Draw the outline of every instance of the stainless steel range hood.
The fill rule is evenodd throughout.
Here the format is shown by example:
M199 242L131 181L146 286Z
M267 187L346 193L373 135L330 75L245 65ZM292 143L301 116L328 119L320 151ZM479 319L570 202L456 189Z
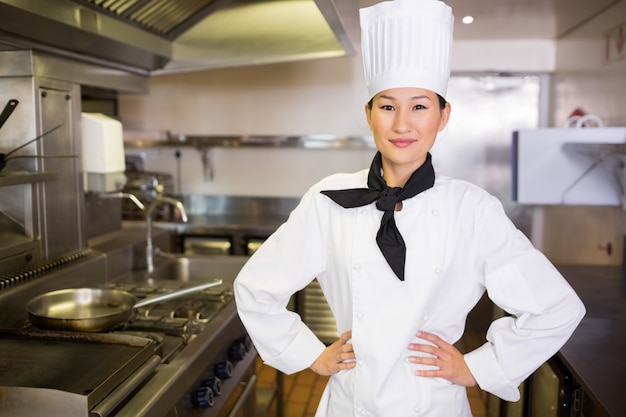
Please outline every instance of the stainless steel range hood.
M343 17L332 0L71 0L0 0L0 49L31 48L124 68L145 74L188 71L348 55L355 54L354 43L344 22L346 14L350 20L357 15L358 0L342 0Z

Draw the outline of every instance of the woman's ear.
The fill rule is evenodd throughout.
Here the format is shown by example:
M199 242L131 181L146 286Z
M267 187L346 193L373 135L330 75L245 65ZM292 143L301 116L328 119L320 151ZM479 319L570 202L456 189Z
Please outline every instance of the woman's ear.
M451 111L451 104L447 101L446 104L445 108L441 110L442 114L438 131L440 132L446 127L449 120L450 115Z
M364 107L364 110L365 112L368 125L370 128L370 130L372 130L371 119L371 110L368 103L366 103Z

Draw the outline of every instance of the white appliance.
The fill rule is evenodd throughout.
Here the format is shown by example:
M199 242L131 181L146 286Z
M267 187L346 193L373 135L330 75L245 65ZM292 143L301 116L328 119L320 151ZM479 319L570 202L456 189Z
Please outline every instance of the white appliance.
M125 158L123 140L123 129L120 121L100 113L83 113L81 115L82 137L82 165L84 176L85 191L98 192L114 192L121 191L126 183L125 168Z
M545 128L515 131L513 135L512 154L513 200L523 204L552 205L587 205L624 206L624 163L626 159L626 127L581 127L579 128Z

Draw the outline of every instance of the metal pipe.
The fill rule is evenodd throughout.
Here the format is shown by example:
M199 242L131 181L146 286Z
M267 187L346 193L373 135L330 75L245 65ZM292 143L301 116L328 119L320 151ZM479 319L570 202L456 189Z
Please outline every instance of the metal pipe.
M161 196L151 202L146 213L146 227L147 231L146 256L147 272L151 274L154 270L154 253L152 241L152 218L156 207L164 203L171 204L179 210L183 222L187 222L188 220L185 208L182 202L173 198Z
M134 194L121 192L113 192L111 193L104 193L98 194L99 197L104 198L127 198L133 202L139 209L143 211L145 210L145 206Z

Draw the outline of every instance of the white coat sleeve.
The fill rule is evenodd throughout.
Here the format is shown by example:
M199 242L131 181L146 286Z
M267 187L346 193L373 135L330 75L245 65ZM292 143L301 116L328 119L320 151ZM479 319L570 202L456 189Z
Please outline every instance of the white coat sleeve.
M311 189L303 198L284 224L266 240L244 266L234 282L235 299L239 315L257 350L265 363L285 373L290 374L308 368L319 356L326 347L302 321L299 315L287 309L287 305L292 295L306 286L325 268L325 260L324 241L319 223L315 194L320 192Z
M477 267L482 269L489 298L509 314L494 321L487 331L487 344L465 355L466 362L480 387L505 400L516 401L520 398L518 385L559 350L569 338L585 314L584 305L569 284L543 254L536 250L524 235L516 229L506 215L499 201L493 198L481 218L477 220L480 232L475 243Z

